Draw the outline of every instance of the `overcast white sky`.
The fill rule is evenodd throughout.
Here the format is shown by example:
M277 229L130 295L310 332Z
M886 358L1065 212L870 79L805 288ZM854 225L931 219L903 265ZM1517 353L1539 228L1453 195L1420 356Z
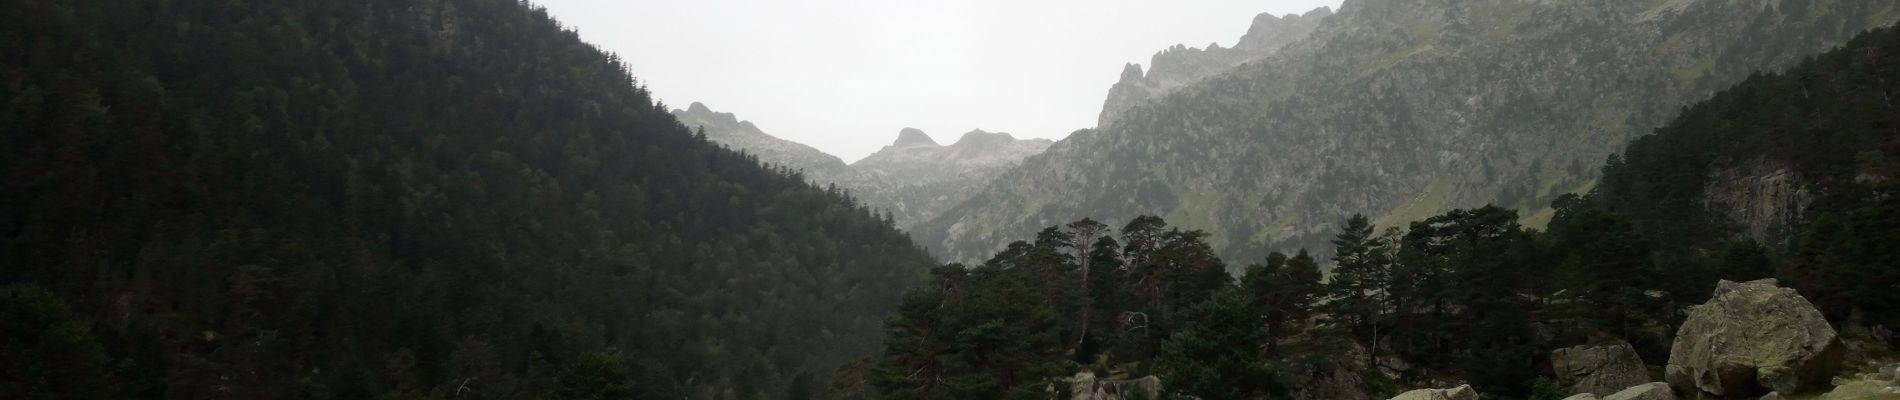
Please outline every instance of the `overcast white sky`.
M1108 88L1116 81L1125 62L1146 64L1153 53L1173 44L1231 46L1246 31L1255 13L1301 13L1324 5L1338 9L1341 0L969 0L950 1L839 0L537 0L566 25L577 28L585 40L622 55L638 78L673 109L698 101L755 123L767 132L854 161L893 141L901 127L917 127L947 145L969 129L1009 132L1019 138L1036 137L1058 139L1077 129L1093 127Z

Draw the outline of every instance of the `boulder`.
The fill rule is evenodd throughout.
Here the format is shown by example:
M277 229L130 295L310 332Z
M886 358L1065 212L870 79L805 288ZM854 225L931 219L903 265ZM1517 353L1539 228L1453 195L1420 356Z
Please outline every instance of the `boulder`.
M1756 397L1772 392L1794 394L1826 387L1841 365L1843 352L1835 331L1812 304L1792 289L1779 287L1774 279L1742 283L1721 281L1709 302L1691 308L1688 319L1682 324L1673 343L1665 374L1667 383L1690 399L1731 399Z
M1092 372L1081 372L1070 379L1072 400L1119 400L1131 397L1137 392L1145 393L1145 398L1159 398L1161 387L1159 378L1152 376L1135 379L1097 379Z
M1568 393L1605 395L1652 381L1643 363L1632 346L1625 342L1619 341L1611 344L1601 345L1585 345L1556 350L1551 355L1551 362L1557 381Z
M1676 396L1669 384L1661 382L1654 382L1631 387L1607 396L1602 397L1601 400L1676 400Z
M1581 393L1564 398L1563 400L1600 400L1595 394L1589 393Z
M1405 392L1389 400L1479 400L1480 397L1478 393L1468 385L1462 385L1458 387L1450 389L1422 389Z

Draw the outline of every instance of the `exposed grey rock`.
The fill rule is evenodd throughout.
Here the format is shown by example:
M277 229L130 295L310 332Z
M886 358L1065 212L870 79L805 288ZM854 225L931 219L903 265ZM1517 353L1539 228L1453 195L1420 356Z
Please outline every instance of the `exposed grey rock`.
M1842 346L1835 331L1812 304L1792 289L1779 287L1773 279L1741 283L1721 281L1709 303L1693 307L1676 335L1666 370L1666 381L1691 399L1721 399L1759 396L1771 391L1786 394L1796 394L1826 387L1842 363Z
M1576 394L1565 398L1562 400L1600 400L1595 394L1587 393L1580 393L1582 394Z
M1605 395L1651 381L1644 365L1632 346L1624 341L1606 345L1585 345L1556 350L1551 355L1552 366L1557 378L1557 383L1570 393L1577 394L1587 393Z
M1802 211L1815 197L1801 184L1804 180L1788 165L1778 165L1765 160L1755 160L1732 167L1713 171L1705 191L1705 207L1742 227L1752 240L1774 247L1783 246L1802 221Z
M1143 398L1155 399L1160 397L1161 383L1158 377L1150 376L1134 379L1097 379L1092 372L1082 372L1069 379L1071 386L1071 400L1119 400L1135 397L1136 393L1141 393Z
M1334 14L1329 7L1322 7L1300 15L1277 16L1267 13L1257 15L1247 33L1231 48L1222 48L1216 43L1203 48L1191 48L1184 45L1176 45L1155 54L1151 59L1149 70L1144 74L1140 65L1126 64L1120 80L1111 88L1098 121L1098 126L1109 126L1125 111L1144 102L1161 97L1187 85L1247 62L1271 55L1287 45L1305 37L1316 29L1324 19Z
M1654 382L1634 386L1601 398L1601 400L1676 400L1676 396L1669 384L1660 382Z
M1480 396L1475 390L1468 385L1463 385L1450 389L1421 389L1406 392L1392 398L1389 400L1479 400Z

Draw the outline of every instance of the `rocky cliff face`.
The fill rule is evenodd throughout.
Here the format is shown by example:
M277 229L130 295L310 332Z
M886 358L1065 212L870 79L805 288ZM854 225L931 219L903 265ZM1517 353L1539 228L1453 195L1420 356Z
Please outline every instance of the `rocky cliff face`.
M1802 212L1816 197L1804 185L1806 180L1789 164L1764 159L1758 159L1713 171L1703 192L1705 207L1739 226L1747 237L1757 242L1776 248L1783 247L1802 223Z
M977 130L964 134L959 140L948 146L939 145L918 129L905 128L894 143L851 165L852 175L839 180L840 185L851 190L861 200L892 213L900 228L931 219L950 207L962 203L1004 171L1017 165L1024 159L1048 148L1053 142L1046 139L1019 140L1007 133L993 133Z
M1134 64L1126 65L1119 82L1111 88L1098 121L1098 126L1109 126L1124 112L1137 105L1166 95L1182 87L1247 62L1271 55L1287 45L1305 37L1318 27L1321 21L1332 15L1332 9L1323 7L1301 15L1275 16L1269 13L1256 16L1248 32L1231 48L1223 48L1216 43L1204 48L1190 48L1180 44L1164 50L1152 56L1149 69L1145 74L1141 66Z
M675 117L690 129L703 129L709 139L714 142L758 156L764 162L804 172L808 180L820 184L833 182L850 173L849 168L841 159L811 147L767 134L749 121L741 121L732 113L715 112L702 103L694 102L686 109L672 111Z
M912 230L914 236L951 260L975 260L1000 248L1007 238L1028 236L1040 228L1087 216L1121 222L1140 214L1160 215L1181 226L1208 230L1225 259L1249 261L1270 250L1302 246L1318 248L1340 219L1353 213L1367 213L1386 225L1400 224L1451 209L1491 203L1536 211L1560 194L1589 188L1594 167L1631 138L1662 124L1683 106L1760 70L1776 70L1841 43L1859 31L1900 20L1900 5L1888 0L1752 1L1698 0L1521 1L1517 0L1350 0L1310 35L1266 57L1176 89L1171 95L1132 107L1101 129L1079 132L1007 173L962 205Z
M849 166L836 157L808 146L769 135L750 122L738 120L734 114L715 112L701 103L694 103L687 109L673 111L674 115L690 128L703 128L709 140L759 156L760 161L803 171L810 182L820 185L837 184L866 204L891 213L901 230L925 221L966 200L1001 173L1049 147L1053 142L1046 139L1019 140L1007 133L992 133L979 130L967 133L951 145L940 145L922 130L903 128L894 143Z

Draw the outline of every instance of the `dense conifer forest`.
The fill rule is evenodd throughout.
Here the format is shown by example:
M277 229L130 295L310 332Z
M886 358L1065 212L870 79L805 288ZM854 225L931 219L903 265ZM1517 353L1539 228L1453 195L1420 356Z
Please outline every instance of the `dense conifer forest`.
M0 292L0 399L231 398L776 398L801 385L808 390L848 357L874 350L878 323L932 262L888 220L840 193L809 187L798 175L709 143L675 121L628 72L620 58L584 43L537 7L513 0L299 1L92 1L0 0Z

